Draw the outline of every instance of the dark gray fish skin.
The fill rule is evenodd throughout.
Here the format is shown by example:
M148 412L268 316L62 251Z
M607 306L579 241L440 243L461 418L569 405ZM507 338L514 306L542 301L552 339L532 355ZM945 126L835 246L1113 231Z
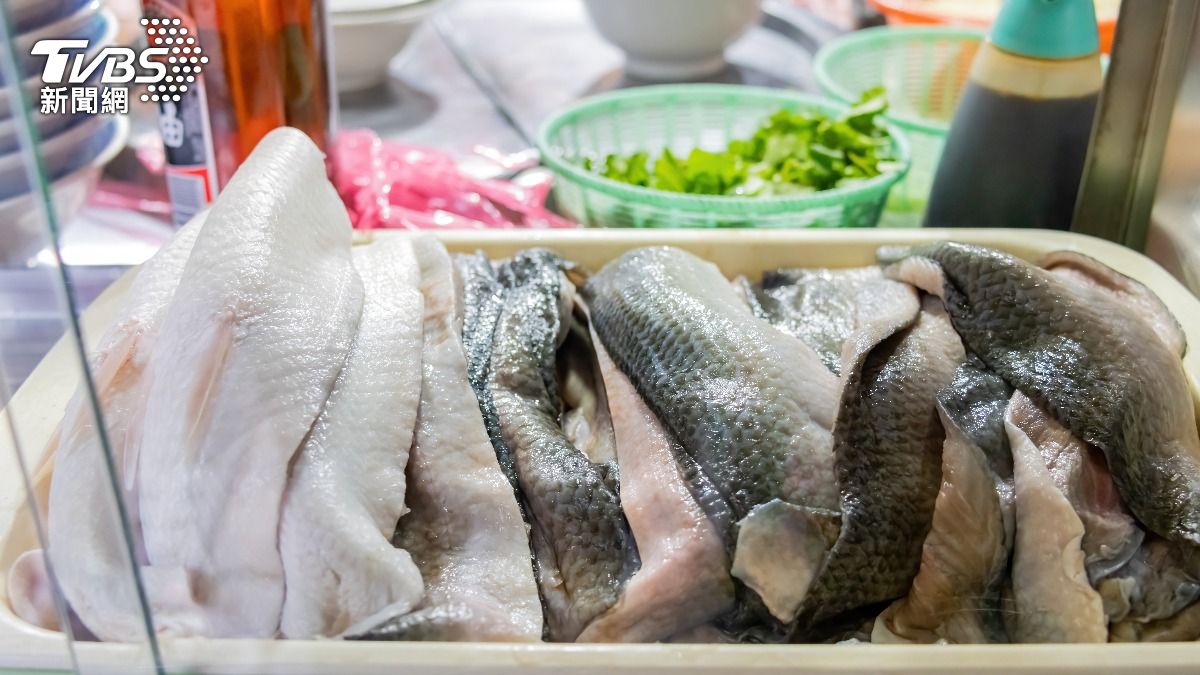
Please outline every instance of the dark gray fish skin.
M1192 395L1179 357L1153 327L1112 297L994 250L945 241L904 251L881 250L881 262L895 262L886 270L890 277L908 281L942 297L956 328L972 352L1076 435L1104 452L1119 491L1135 516L1154 532L1169 539L1200 544L1200 446Z
M689 455L677 439L671 437L671 450L679 468L680 474L691 495L712 524L725 543L727 550L732 548L734 537L733 531L735 520L732 510L728 502L701 468L694 458Z
M1008 562L1011 558L1015 536L1015 493L1012 452L1004 424L1005 413L1013 390L1004 379L992 372L976 357L968 355L967 361L958 368L952 381L938 395L938 405L948 422L953 425L972 443L981 450L988 463L994 481L1004 529L1004 564L993 570L992 581L979 604L982 614L981 623L989 640L993 642L1007 642L1008 638L1003 618L1003 587L1007 580Z
M356 641L455 641L470 639L469 626L475 619L468 606L459 604L449 604L423 608L409 613L396 616L363 632L345 635L342 639Z
M841 374L841 358L843 343L865 322L875 318L869 308L879 299L903 290L894 282L885 278L878 267L854 269L782 269L764 272L760 285L755 286L745 283L742 290L755 313L779 329L802 340L816 351L825 365L836 374Z
M456 255L454 260L463 288L463 316L462 337L468 365L468 379L479 403L481 413L500 466L516 491L518 486L515 464L510 452L500 438L498 418L487 382L491 361L491 354L494 332L503 302L503 289L488 258L480 251L473 255Z
M798 617L799 636L808 637L813 626L856 609L905 595L919 569L924 539L931 525L934 505L941 481L941 450L945 435L935 407L937 393L952 380L955 370L965 357L960 341L937 302L928 299L912 327L886 334L873 348L859 349L857 362L846 362L845 386L834 432L836 472L841 496L842 527L837 540L805 599Z
M833 510L838 505L832 463L832 426L836 411L838 381L810 347L755 317L742 297L715 266L679 249L660 247L631 250L605 266L583 288L595 330L615 364L626 374L644 401L693 460L701 475L724 500L736 525L726 530L734 577L749 588L738 589L739 634L746 623L792 619L798 601L793 588L808 586L808 577L788 560L770 555L780 543L802 555L818 548L822 558L827 544L815 545L813 529L790 527L784 522L755 521L758 534L750 544L737 541L756 507L777 499L794 506L801 520L809 510ZM699 496L700 501L722 506L720 502ZM722 512L714 522L725 520Z
M634 546L616 491L602 466L593 463L567 440L559 423L563 405L557 389L556 350L566 335L565 322L570 320L570 308L565 302L573 292L562 273L563 261L545 251L527 251L518 255L500 271L499 279L508 289L494 335L489 383L503 442L512 452L521 491L528 505L547 616L552 639L570 641L595 617L616 603L622 585L632 573L637 558L629 553ZM547 583L556 576L562 585Z
M774 338L796 341L757 321L723 276L712 266L678 249L648 248L628 252L595 274L584 289L595 327L611 357L634 384L645 401L680 442L728 502L736 519L744 517L752 507L778 497L805 505L831 509L836 506L829 449L805 443L828 430L816 430L802 399L806 392L795 393L806 375L775 368L780 356L767 341ZM815 425L831 424L836 382L824 367L814 378L827 377L831 396ZM789 480L794 472L814 487L806 495Z
M984 452L994 472L1011 486L1013 474L1013 463L1012 454L1004 424L1004 415L1013 390L1000 376L988 370L985 365L973 356L969 356L967 362L960 366L950 384L938 393L938 402L947 417L977 446Z

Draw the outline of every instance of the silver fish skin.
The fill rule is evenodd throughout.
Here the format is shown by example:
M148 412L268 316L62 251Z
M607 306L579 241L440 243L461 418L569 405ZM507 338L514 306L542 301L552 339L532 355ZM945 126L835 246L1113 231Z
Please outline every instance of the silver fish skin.
M1169 539L1200 544L1200 443L1192 394L1177 352L1152 324L1109 293L1074 282L998 251L959 243L944 242L902 250L881 250L880 262L891 263L885 273L942 297L956 328L966 345L994 371L1065 425L1076 436L1102 450L1119 491L1134 515L1152 531Z
M938 407L946 434L942 452L942 484L935 503L930 532L924 542L920 569L907 595L889 606L876 620L871 642L898 642L931 643L943 640L952 644L998 642L1008 642L999 609L1003 582L1007 577L1012 541L1011 523L1006 524L998 484L999 480L990 467L986 455L959 426L948 418L943 407Z
M496 276L493 265L481 251L473 255L454 255L455 268L462 287L463 307L462 342L468 365L468 379L479 403L481 413L500 465L515 491L518 485L513 459L499 438L499 425L487 380L490 367L492 342L503 299L503 288Z
M1003 594L1015 538L1015 495L1013 479L1013 457L1003 421L1013 389L974 357L968 356L949 384L937 394L937 408L947 437L943 446L942 483L936 502L931 530L925 541L921 568L907 596L890 607L876 622L872 641L932 642L941 639L952 643L1008 642L1004 621Z
M910 327L901 322L875 326L857 335L843 367L845 385L834 433L837 475L841 498L842 525L838 538L802 604L798 619L799 636L804 636L809 628L854 609L900 597L907 592L920 566L923 540L930 529L941 478L941 447L945 436L936 410L936 394L951 381L966 353L939 302L928 297Z
M589 622L617 603L621 588L634 571L635 546L620 504L613 468L593 462L569 441L560 424L563 406L557 383L556 352L566 337L574 303L574 288L563 274L564 262L547 252L534 250L519 254L501 270L500 280L508 289L494 335L489 385L498 418L502 442L511 451L521 491L527 504L533 544L550 637L556 641L574 641Z
M755 318L715 266L677 248L638 248L609 263L589 281L584 290L596 329L611 357L632 381L649 406L679 440L730 503L736 518L743 518L753 507L779 497L797 505L834 509L838 504L833 478L830 429L836 412L837 382L812 349Z
M853 333L906 300L905 295L912 293L905 285L884 277L878 266L850 269L789 268L765 272L758 286L746 285L742 291L755 314L785 332L802 340L816 351L823 361L836 375L841 373L842 346Z
M738 293L715 266L679 249L662 247L635 249L612 261L590 279L584 291L595 327L609 355L727 504L734 520L732 573L754 593L739 587L739 605L745 618L725 625L739 634L746 623L759 622L767 612L780 621L790 621L829 543L824 524L835 519L838 501L833 473L831 430L836 412L838 382L811 347L755 317Z

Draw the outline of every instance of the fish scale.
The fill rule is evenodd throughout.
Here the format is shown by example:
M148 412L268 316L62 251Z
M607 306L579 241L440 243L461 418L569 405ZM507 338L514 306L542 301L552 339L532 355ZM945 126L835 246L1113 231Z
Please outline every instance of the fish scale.
M724 494L731 495L736 516L744 516L753 505L779 496L785 481L785 466L796 436L807 415L785 396L789 374L780 370L778 357L758 360L753 356L764 351L760 342L732 324L728 314L722 315L705 306L701 316L673 310L697 305L696 299L671 288L654 288L655 283L675 273L653 266L668 266L677 253L663 249L642 249L605 268L589 285L591 307L598 331L614 358L658 415L685 445ZM820 506L833 506L831 489L828 494L789 495L801 502L815 501ZM617 273L632 275L645 265L649 271L621 283L612 279ZM758 323L743 304L735 319ZM734 295L716 269L724 294Z
M1169 539L1200 543L1200 445L1192 397L1180 359L1150 324L1101 291L1083 287L1003 253L960 243L945 242L904 250L881 250L881 261L897 263L888 268L889 275L942 295L955 327L969 348L997 373L1065 425L1071 432L1104 452L1119 491L1135 515L1154 532Z
M555 359L570 308L565 301L571 292L562 273L564 262L546 251L524 251L501 269L498 279L508 288L494 334L489 385L504 446L511 451L520 487L528 507L552 639L573 641L590 621L616 603L622 585L632 573L634 545L611 476L616 473L594 463L572 444L561 428L562 405L556 380Z
M741 632L745 624L763 620L767 611L783 622L792 619L799 589L807 587L809 576L799 567L815 567L827 544L817 521L830 517L838 502L833 474L830 430L836 410L838 381L809 346L756 317L716 267L676 248L638 248L607 264L584 288L596 332L612 359L725 502L737 525L726 542L734 556L732 573L748 587L739 589L739 611L731 629Z
M910 328L903 327L858 355L857 362L846 363L846 382L834 434L837 477L841 492L842 526L838 538L802 606L798 620L802 636L809 627L854 609L899 597L907 591L919 568L923 541L929 529L940 482L941 447L944 436L935 406L937 393L950 382L965 353L944 312L929 301Z

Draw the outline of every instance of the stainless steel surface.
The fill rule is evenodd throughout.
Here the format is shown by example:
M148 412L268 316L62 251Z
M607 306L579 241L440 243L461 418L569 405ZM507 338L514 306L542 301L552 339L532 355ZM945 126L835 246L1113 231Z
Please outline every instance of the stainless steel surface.
M1200 293L1200 151L1200 34L1200 14L1195 20L1189 57L1182 87L1176 103L1167 142L1147 243L1146 251L1180 279L1195 293Z
M1196 19L1200 9L1200 0L1156 0L1152 2L1124 2L1121 7L1111 63L1094 126L1090 150L1083 176L1072 230L1105 238L1142 251L1145 245L1149 221L1163 159L1163 153L1176 100L1186 68Z

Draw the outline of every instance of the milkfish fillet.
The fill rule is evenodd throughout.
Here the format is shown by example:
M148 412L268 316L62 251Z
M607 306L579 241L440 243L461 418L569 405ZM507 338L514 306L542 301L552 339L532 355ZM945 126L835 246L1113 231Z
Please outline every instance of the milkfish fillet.
M136 593L123 525L120 521L105 456L83 387L71 400L58 431L57 446L46 449L54 468L50 481L47 533L54 570L67 602L86 627L101 640L131 642L147 639L146 627ZM134 472L126 466L128 456L135 463L139 445L138 422L145 405L146 368L160 331L161 322L206 217L205 211L180 230L160 251L139 268L115 321L101 337L89 365L127 515L135 555L142 558L137 493L127 487L134 484ZM28 607L22 617L37 625L58 629L49 595L23 602L25 588L9 587L14 608ZM41 551L29 551L15 562L9 578L27 580L30 588L49 587ZM159 609L151 597L151 610ZM45 624L54 617L55 625Z
M733 574L758 594L772 615L783 622L793 619L799 600L827 546L826 515L839 507L834 477L831 434L838 401L838 381L811 348L755 316L716 267L684 251L667 247L635 249L608 264L586 284L585 292L596 331L612 359L629 378L647 404L727 502L739 525L733 563Z
M1016 392L1007 411L1006 423L1014 458L1017 525L1011 573L1012 595L1015 612L1009 623L1013 642L1106 642L1108 637L1107 624L1100 595L1091 587L1087 578L1081 544L1084 534L1084 527L1068 500L1056 484L1044 458L1064 452L1064 446L1081 443L1072 434L1039 409L1022 393Z
M920 569L905 597L892 604L876 621L871 642L907 642L930 643L941 640L964 644L1006 641L1003 626L999 621L1000 579L1007 570L1009 552L1006 546L1005 525L997 481L982 450L956 425L950 422L943 412L942 419L946 437L942 450L942 484L935 503L930 531L924 541Z
M734 589L722 535L693 495L675 459L683 451L671 447L678 444L641 399L631 382L614 364L597 337L593 339L616 436L617 458L623 471L619 494L631 530L639 546L641 565L613 607L593 621L581 635L579 641L614 642L656 642L711 621L734 605Z
M495 329L502 307L504 290L489 259L481 251L473 255L459 255L453 257L463 290L463 310L462 343L466 354L468 378L478 401L481 413L500 466L520 500L519 487L514 459L500 436L499 423L488 382L491 365L491 354Z
M1004 416L1012 391L1003 380L969 359L956 372L950 384L939 392L937 406L946 438L942 448L941 486L935 503L931 528L924 542L920 569L907 595L890 606L876 621L871 642L964 643L1007 642L1001 607L1003 585L1007 578L1015 528L1011 453L1004 425Z
M550 637L557 641L573 641L594 618L613 607L623 586L636 567L636 549L619 501L615 462L596 462L574 445L559 423L564 410L556 369L556 352L568 335L575 300L573 284L564 277L562 261L549 252L534 250L520 253L502 269L501 281L507 288L504 305L495 330L489 385L498 418L502 442L513 458L522 494L527 502L533 544Z
M511 487L499 466L485 430L476 398L467 379L468 365L460 338L461 307L450 257L438 241L423 236L414 242L421 272L421 289L424 299L423 379L414 442L408 466L408 500L411 510L399 521L394 542L411 553L426 583L426 596L414 612L399 615L389 609L348 629L350 639L409 640L538 641L542 634L542 612L532 566L526 530Z
M224 637L272 637L278 632L284 593L283 568L278 545L280 514L289 465L324 405L347 356L361 316L363 289L351 259L351 228L345 210L326 177L321 153L303 133L286 127L266 135L214 203L166 315L147 372L150 382L138 476L143 533L149 565L144 576L147 592L172 604L154 616L159 630L167 634Z
M974 246L944 242L903 251L881 250L882 261L897 261L886 272L942 297L957 329L969 349L1006 380L1054 416L1081 439L1103 451L1121 496L1138 519L1159 536L1200 544L1200 442L1190 388L1175 346L1139 314L1111 293L1028 264L1006 254Z
M907 297L912 292L905 285L886 278L878 266L856 269L782 269L765 273L759 286L746 285L747 300L756 315L810 345L834 373L840 373L842 349L847 339L857 330L909 301Z
M842 497L840 534L802 604L799 621L800 631L851 610L900 597L909 589L921 563L922 543L930 528L940 480L944 434L936 409L936 396L951 380L966 354L938 300L926 297L914 320L901 313L893 322L874 325L852 337L843 367L845 385L834 431L836 469Z
M285 494L279 538L286 587L280 630L289 639L337 635L351 625L388 607L407 612L419 602L424 592L421 575L408 553L390 542L398 520L405 512L406 467L421 393L422 297L418 287L419 271L410 241L391 237L354 250L354 264L364 283L364 301L360 324L345 365L322 412L295 459Z

